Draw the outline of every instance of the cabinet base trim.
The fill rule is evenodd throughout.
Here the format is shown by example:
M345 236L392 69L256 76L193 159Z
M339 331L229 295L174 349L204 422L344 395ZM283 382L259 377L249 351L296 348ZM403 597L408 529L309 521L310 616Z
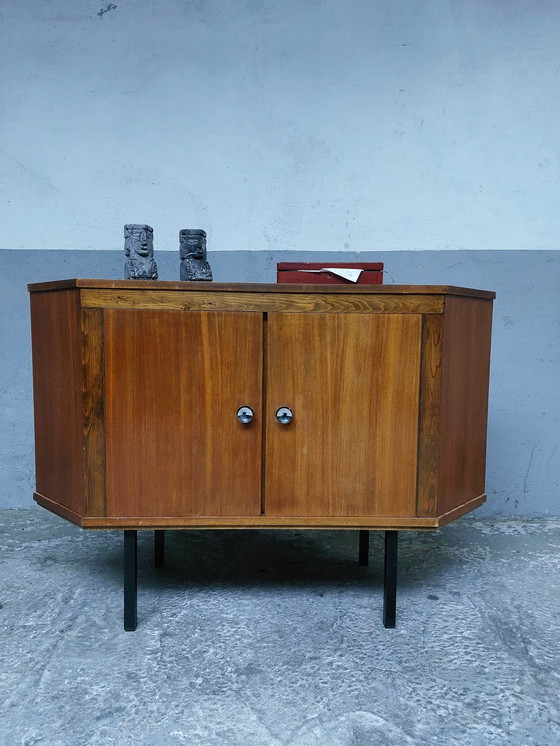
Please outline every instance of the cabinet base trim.
M483 494L443 514L436 518L437 523L437 527L442 527L471 511L477 508L486 502L487 494Z
M82 516L60 504L38 493L34 493L33 498L39 505L80 527L84 527L83 518Z
M83 528L90 529L170 529L174 530L187 529L248 529L252 528L271 529L317 529L420 530L427 530L441 527L482 505L486 499L485 493L440 516L411 518L407 517L328 516L310 517L257 515L251 516L145 517L83 517L42 495L35 493L33 498L41 506Z

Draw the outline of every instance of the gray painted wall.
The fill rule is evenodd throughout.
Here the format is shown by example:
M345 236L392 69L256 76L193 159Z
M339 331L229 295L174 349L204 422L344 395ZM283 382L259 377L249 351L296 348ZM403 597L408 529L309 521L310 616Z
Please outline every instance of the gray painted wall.
M491 380L487 489L490 500L475 515L559 515L560 461L560 408L558 370L560 355L560 252L550 251L446 251L400 252L331 254L328 258L352 261L383 261L388 272L386 282L429 284L455 284L496 291ZM34 483L31 366L27 283L73 277L122 278L123 252L2 250L0 254L0 309L3 321L0 331L0 507L30 506ZM211 251L209 255L216 281L274 282L277 260L318 260L315 252L285 252ZM161 279L178 279L179 267L178 254L157 253Z
M482 249L558 249L559 224L559 111L558 0L303 0L115 0L19 0L0 4L1 157L2 247L121 249L123 223L146 222L154 226L156 249L176 250L178 229L197 226L208 230L210 246L219 249L275 250Z

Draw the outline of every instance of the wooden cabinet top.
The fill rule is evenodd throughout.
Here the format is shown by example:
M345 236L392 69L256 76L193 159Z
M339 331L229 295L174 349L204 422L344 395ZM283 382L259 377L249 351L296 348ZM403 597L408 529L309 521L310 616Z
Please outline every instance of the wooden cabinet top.
M495 298L495 293L491 291L443 285L358 285L348 284L334 285L251 283L192 282L172 281L107 280L99 279L80 279L77 278L30 284L28 288L30 292L39 292L78 288L83 289L142 291L181 291L186 293L203 291L226 293L258 293L291 295L298 294L308 295L312 294L339 295L378 295L385 296L430 295L442 296L447 295L489 299Z

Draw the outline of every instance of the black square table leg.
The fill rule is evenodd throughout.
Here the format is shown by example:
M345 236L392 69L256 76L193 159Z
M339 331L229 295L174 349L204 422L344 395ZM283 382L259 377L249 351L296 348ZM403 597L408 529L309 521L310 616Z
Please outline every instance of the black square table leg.
M124 532L124 631L134 631L137 626L137 530L125 530Z
M154 530L154 566L157 568L163 567L165 563L165 530Z
M396 602L397 578L398 530L389 530L385 532L384 569L384 589L383 612L383 623L386 628L394 628L396 623Z
M359 530L359 566L367 566L369 563L369 530Z

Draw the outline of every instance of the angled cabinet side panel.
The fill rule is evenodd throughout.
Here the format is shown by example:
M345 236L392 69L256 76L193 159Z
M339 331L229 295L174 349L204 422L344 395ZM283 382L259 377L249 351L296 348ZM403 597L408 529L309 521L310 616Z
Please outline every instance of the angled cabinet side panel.
M485 481L490 351L492 316L492 301L472 298L446 297L445 304L442 370L441 411L441 444L440 448L438 514L442 515L485 494Z
M31 294L31 312L35 431L36 493L80 516L84 514L85 506L84 495L82 404L82 381L79 289L48 292L36 292Z

